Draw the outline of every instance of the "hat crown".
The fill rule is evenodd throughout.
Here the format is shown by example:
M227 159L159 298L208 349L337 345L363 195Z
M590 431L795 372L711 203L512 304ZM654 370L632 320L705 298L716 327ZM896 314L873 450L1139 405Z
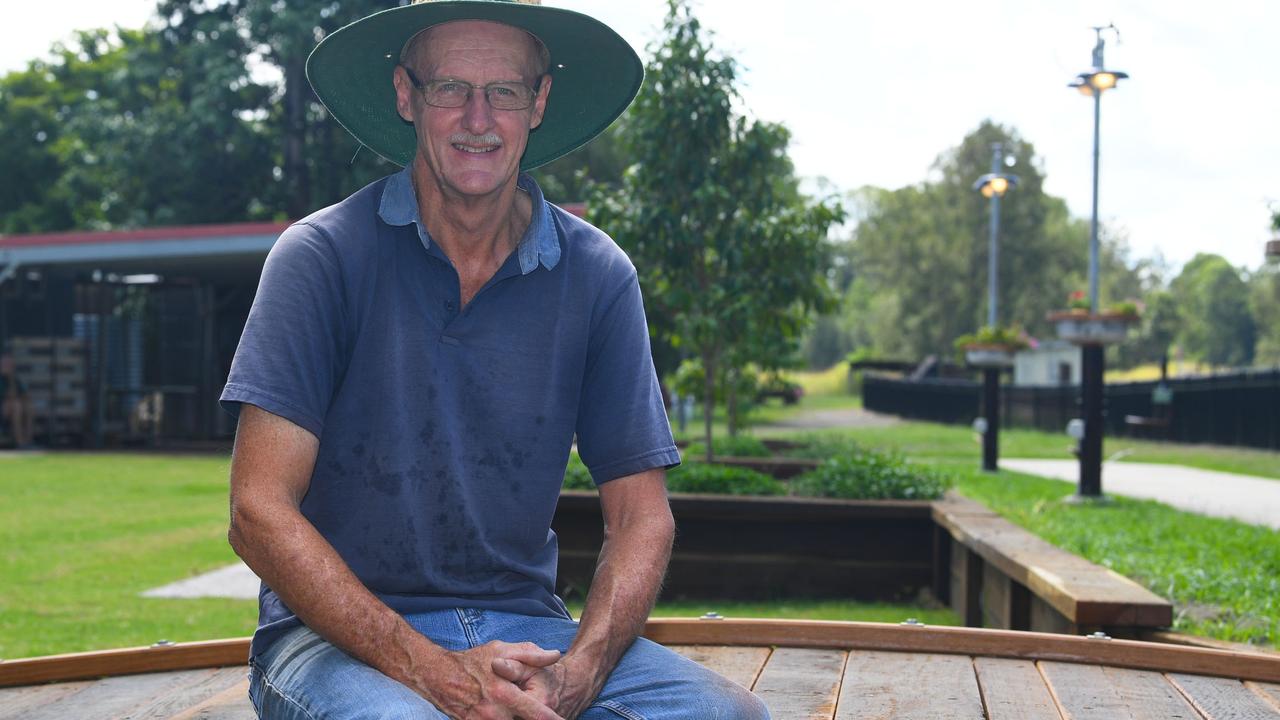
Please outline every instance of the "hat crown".
M512 2L520 4L537 5L541 4L541 0L496 0L502 2ZM427 3L445 1L443 0L411 0L410 4L415 5Z

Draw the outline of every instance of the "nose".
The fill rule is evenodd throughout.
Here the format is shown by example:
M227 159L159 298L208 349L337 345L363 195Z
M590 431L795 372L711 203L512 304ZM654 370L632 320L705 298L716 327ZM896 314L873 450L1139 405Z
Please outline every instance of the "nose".
M489 105L484 88L475 88L464 106L463 125L464 129L473 134L482 134L492 129L494 122L493 108Z

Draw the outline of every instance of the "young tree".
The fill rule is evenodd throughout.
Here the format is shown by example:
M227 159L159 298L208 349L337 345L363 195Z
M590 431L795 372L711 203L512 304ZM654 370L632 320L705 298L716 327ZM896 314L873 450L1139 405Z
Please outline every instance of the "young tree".
M1214 365L1243 365L1252 363L1257 329L1249 304L1249 289L1237 270L1224 258L1216 254L1200 253L1187 263L1171 284L1171 290L1179 302L1183 322L1180 341L1193 357Z
M793 347L809 311L825 302L823 239L830 224L840 217L839 207L829 202L812 202L801 196L786 150L789 133L780 125L733 117L735 61L715 53L685 0L669 0L663 38L646 69L646 84L627 118L624 145L633 164L625 173L621 189L598 188L587 207L592 220L611 233L629 253L638 268L646 293L646 306L658 341L668 340L701 360L705 376L702 395L708 456L717 379L725 379L728 388L747 363L775 366Z

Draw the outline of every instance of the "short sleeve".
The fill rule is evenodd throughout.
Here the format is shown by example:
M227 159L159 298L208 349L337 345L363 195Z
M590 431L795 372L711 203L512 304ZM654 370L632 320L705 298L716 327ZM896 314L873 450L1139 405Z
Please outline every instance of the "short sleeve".
M346 320L343 279L338 256L330 239L314 226L301 223L289 227L272 247L264 266L259 285L220 400L223 408L237 417L241 403L249 403L288 420L320 437L327 411L346 364Z
M640 289L632 268L629 276L612 298L606 300L592 325L576 429L579 453L597 484L658 467L671 467L681 462L672 437L653 363Z

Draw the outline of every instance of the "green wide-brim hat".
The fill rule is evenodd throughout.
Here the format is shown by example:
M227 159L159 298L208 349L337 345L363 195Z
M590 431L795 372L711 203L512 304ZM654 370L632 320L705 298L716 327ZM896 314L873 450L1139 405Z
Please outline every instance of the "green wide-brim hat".
M543 6L527 0L428 0L375 13L340 29L323 39L307 59L306 74L316 94L335 119L362 144L395 164L407 165L415 154L417 139L412 125L398 115L392 77L403 47L415 34L431 26L455 20L489 20L521 28L537 37L549 50L553 85L542 123L530 133L520 169L528 170L548 163L587 143L611 124L634 99L643 78L642 62L630 45L606 25L586 15L568 10Z

